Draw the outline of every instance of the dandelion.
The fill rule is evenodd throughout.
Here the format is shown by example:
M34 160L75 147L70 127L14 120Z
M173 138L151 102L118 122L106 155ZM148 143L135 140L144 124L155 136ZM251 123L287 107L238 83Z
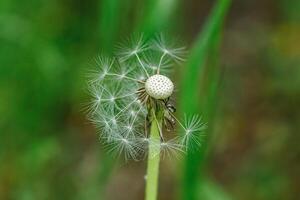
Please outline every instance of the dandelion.
M111 59L104 57L98 57L96 60L97 68L90 73L88 83L90 92L92 99L88 107L88 116L100 131L100 138L109 152L119 155L124 155L126 159L133 159L137 160L141 158L145 155L148 155L148 161L146 195L147 200L155 199L157 191L158 168L161 155L164 156L177 156L191 148L198 148L201 144L201 134L206 125L202 123L200 116L185 116L182 122L175 115L176 109L172 97L175 85L169 77L170 71L175 64L184 61L185 48L172 45L168 45L164 37L161 35L152 40L145 41L143 37L132 38L124 44L119 45L117 54ZM166 137L166 131L172 131L171 137Z

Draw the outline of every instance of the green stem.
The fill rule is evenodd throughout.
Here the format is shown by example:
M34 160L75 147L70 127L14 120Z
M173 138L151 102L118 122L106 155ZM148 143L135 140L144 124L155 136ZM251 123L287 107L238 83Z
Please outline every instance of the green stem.
M151 125L150 134L150 140L155 142L151 142L149 145L148 161L147 165L146 186L145 200L156 200L157 196L158 182L159 172L160 152L160 145L156 144L156 141L160 143L160 129L159 127L161 126L162 122L161 118L154 115L152 118L154 118L152 121Z

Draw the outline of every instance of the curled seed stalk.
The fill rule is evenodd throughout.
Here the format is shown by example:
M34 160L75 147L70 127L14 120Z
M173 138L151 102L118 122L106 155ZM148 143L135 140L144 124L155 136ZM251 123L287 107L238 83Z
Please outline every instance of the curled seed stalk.
M149 143L148 158L147 166L146 185L145 200L156 200L157 196L158 183L159 173L160 151L161 129L163 117L163 112L159 111L160 112L155 112L153 108L151 111L151 120L150 137L150 141L154 141Z

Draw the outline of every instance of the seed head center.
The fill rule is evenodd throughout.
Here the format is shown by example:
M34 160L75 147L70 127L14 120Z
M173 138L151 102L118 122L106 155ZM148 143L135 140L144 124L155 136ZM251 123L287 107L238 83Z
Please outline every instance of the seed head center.
M167 77L162 75L157 74L150 77L146 80L145 87L147 93L152 97L156 99L165 99L171 96L173 92L174 86L171 80Z

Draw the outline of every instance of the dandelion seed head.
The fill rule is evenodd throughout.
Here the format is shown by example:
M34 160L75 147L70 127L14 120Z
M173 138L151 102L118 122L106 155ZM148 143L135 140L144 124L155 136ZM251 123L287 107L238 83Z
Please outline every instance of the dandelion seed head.
M118 50L113 59L103 57L99 57L95 60L96 64L96 68L89 73L88 86L92 99L88 107L88 116L91 121L97 128L99 133L99 137L109 152L118 156L124 155L125 159L138 159L144 155L150 147L156 149L157 154L161 154L164 156L177 156L191 147L195 148L201 145L201 136L204 125L198 116L185 117L183 122L180 122L171 112L165 103L174 92L174 83L169 79L169 74L177 61L183 61L185 49L168 42L165 38L160 35L155 39L145 41L142 36L130 38L123 44L119 45ZM162 109L166 121L172 119L180 129L181 134L168 139L162 138L158 138L154 139L150 137L149 138L151 123L155 123L151 117L151 110L155 104L159 105L156 109ZM160 127L160 133L162 137L166 127ZM152 106L151 102L155 102Z
M174 86L171 80L167 77L162 75L157 74L148 78L145 84L145 88L147 93L152 97L156 99L165 99L169 97L170 97L173 92Z

